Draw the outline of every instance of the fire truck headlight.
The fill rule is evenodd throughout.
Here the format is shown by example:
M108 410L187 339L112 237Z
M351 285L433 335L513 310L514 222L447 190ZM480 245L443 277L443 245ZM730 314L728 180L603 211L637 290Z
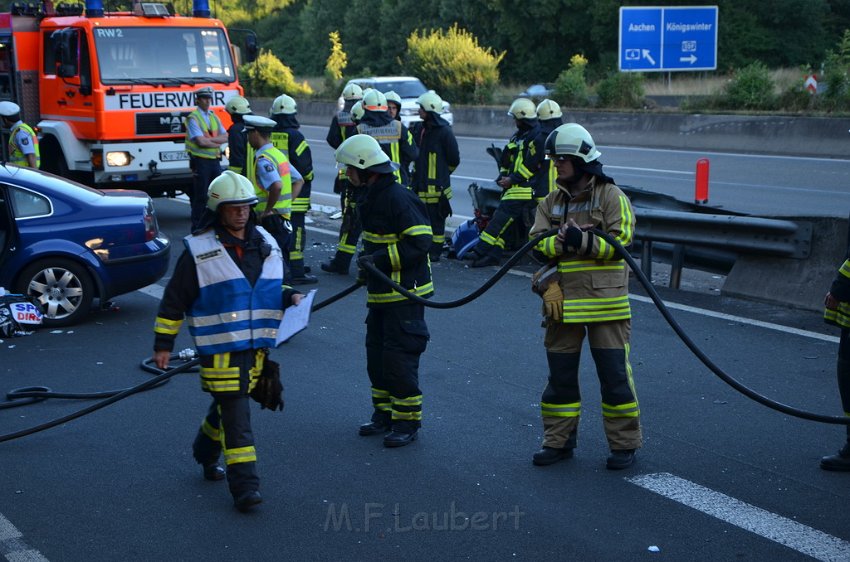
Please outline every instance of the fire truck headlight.
M107 152L106 157L106 162L108 166L113 167L122 167L129 166L133 158L129 152L123 151L118 152Z

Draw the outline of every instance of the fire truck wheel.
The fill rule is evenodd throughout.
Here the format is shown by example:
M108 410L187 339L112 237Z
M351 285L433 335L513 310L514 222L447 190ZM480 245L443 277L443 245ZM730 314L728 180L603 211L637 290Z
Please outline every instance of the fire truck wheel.
M34 297L41 307L44 316L42 325L59 327L76 323L88 312L94 295L94 285L86 269L81 265L69 260L60 258L47 258L34 263L25 269L18 280L17 291Z

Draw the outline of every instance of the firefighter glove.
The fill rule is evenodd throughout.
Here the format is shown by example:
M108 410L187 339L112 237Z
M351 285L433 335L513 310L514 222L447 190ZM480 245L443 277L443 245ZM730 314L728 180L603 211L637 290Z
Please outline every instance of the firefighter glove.
M576 249L578 249L581 247L583 238L583 233L581 229L575 226L569 226L566 230L564 234L564 241L566 245Z
M439 211L440 215L444 218L452 216L452 208L449 199L443 194L439 201Z
M278 363L265 357L263 368L254 388L250 394L251 398L261 405L261 409L280 410L282 411L284 406L283 391L283 387L280 381L280 367Z
M563 293L558 283L550 283L546 288L542 295L543 299L543 313L544 317L559 323L562 319L563 309Z

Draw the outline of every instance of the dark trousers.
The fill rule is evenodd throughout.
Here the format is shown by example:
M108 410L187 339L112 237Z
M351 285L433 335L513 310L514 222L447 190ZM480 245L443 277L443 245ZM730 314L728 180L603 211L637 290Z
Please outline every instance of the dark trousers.
M354 188L350 186L350 182L345 182L347 186L343 194L341 195L342 223L340 227L339 240L336 253L333 260L341 270L349 267L352 258L356 252L358 241L362 233L362 225L356 208L357 204Z
M209 185L213 180L221 174L221 165L219 160L194 157L190 157L190 166L193 173L193 181L192 192L188 194L190 198L191 210L191 219L192 231L194 231L198 226L207 203L207 193Z
M282 252L284 261L288 266L290 257L290 251L291 225L280 215L273 214L265 217L260 221L260 225L269 232L278 244Z
M305 273L304 268L304 252L306 245L305 212L293 211L290 220L292 231L290 238L289 255L289 262L291 274L296 277L303 277Z
M507 234L515 222L523 222L526 208L534 202L518 200L501 200L485 229L481 234L479 243L475 247L475 252L482 256L490 255L499 259L506 246L505 238L509 238Z
M419 428L421 424L422 396L419 386L419 360L427 345L429 334L424 317L424 307L420 304L413 303L383 308L370 308L366 320L366 338L367 370L372 388L373 413L372 421L385 423L391 420L394 431L409 433Z
M839 391L842 405L845 415L850 416L850 330L842 328L841 332L839 344L837 366L837 378ZM850 426L846 426L847 430L848 441L850 441Z
M426 203L426 207L430 221L432 232L432 243L430 252L432 256L441 254L445 239L445 229L446 219L451 208L447 199L446 202Z
M235 497L247 491L256 491L259 487L259 480L256 470L256 455L250 417L250 398L246 393L236 395L213 395L213 400L198 432L193 445L193 456L199 464L207 465L216 463L223 451L225 459L228 484L231 492Z

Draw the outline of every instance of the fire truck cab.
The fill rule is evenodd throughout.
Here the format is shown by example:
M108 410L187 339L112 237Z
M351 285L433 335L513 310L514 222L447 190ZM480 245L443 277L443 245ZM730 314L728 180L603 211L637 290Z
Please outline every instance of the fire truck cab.
M101 188L130 188L143 190L154 196L175 194L192 183L185 143L184 117L195 108L194 91L206 85L216 90L212 108L226 128L231 124L223 106L231 96L243 93L236 74L236 56L223 23L210 17L207 0L195 0L191 17L172 14L164 4L135 2L132 12L105 12L101 0L87 0L86 6L63 4L13 4L10 12L0 14L0 100L14 100L22 109L22 119L39 131L42 169Z

